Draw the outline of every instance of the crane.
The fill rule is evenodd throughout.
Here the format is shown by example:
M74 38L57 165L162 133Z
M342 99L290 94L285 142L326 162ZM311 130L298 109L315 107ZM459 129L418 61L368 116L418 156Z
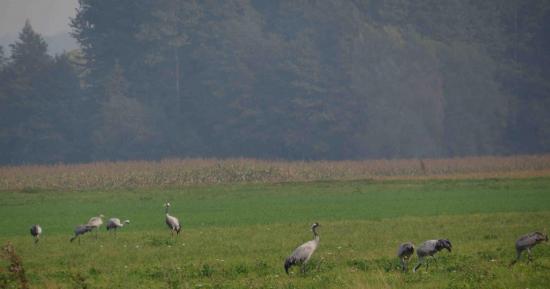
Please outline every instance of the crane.
M39 240L40 236L42 233L42 229L40 225L39 224L35 224L31 226L30 231L31 234L34 238L36 244Z
M165 221L167 225L170 228L172 237L174 233L175 232L176 232L178 236L181 230L181 226L179 220L175 217L170 215L169 213L169 209L171 206L172 205L168 202L164 203L166 216Z
M302 273L305 273L306 265L310 258L317 248L319 244L320 239L319 235L316 230L320 225L316 221L311 227L313 234L313 240L307 242L296 248L289 257L286 258L284 265L285 270L288 275L289 273L289 269L291 266L301 264L301 269Z
M516 250L516 258L510 265L515 264L520 258L523 251L527 250L528 256L528 262L532 261L531 248L540 243L549 241L548 236L549 235L545 235L539 232L532 232L522 236L518 238L515 244Z
M410 242L405 242L407 243L402 243L399 247L397 252L397 256L399 257L401 262L403 271L407 271L407 264L410 258L414 253L414 244Z
M437 240L428 240L419 246L417 250L417 255L419 259L417 265L414 267L413 272L416 272L419 267L424 263L424 258L432 256L435 260L434 254L446 248L450 253L452 249L452 243L447 239L439 239ZM428 268L428 264L426 261L426 269Z
M126 220L123 222L121 222L121 220L117 218L110 218L107 223L106 226L106 230L110 230L114 231L116 237L116 233L118 228L122 228L125 225L130 223L130 220Z

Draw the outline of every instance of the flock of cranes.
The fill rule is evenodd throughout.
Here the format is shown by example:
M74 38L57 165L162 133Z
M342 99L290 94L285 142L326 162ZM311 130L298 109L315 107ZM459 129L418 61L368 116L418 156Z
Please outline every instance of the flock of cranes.
M300 265L302 274L306 272L306 265L319 245L320 239L317 229L320 225L316 222L311 227L313 234L313 239L299 246L285 259L284 266L285 271L288 275L291 267L295 265ZM452 243L447 239L434 239L423 242L416 250L418 260L413 270L415 273L424 263L428 270L428 257L432 257L435 262L435 254L444 249L452 252ZM515 243L516 253L516 258L510 265L515 264L520 258L523 251L528 251L528 261L532 261L531 248L542 242L548 242L548 235L538 232L533 232L519 237ZM78 238L80 244L80 236L95 229L96 233L95 237L97 240L97 232L103 223L104 215L100 214L99 216L93 217L85 224L78 225L74 231L74 236L69 240L72 242ZM400 245L397 252L397 256L400 260L403 271L407 271L407 265L414 254L415 250L415 245L411 242L405 242ZM164 204L166 217L165 220L173 238L174 232L179 235L181 228L179 219L169 214L170 202ZM106 225L106 229L114 231L116 236L117 229L121 228L125 225L131 223L128 219L122 222L117 218L110 218ZM36 224L30 228L30 232L34 239L37 244L43 231L40 225Z
M441 239L435 240L428 240L421 244L417 251L418 261L416 265L413 269L413 272L416 272L419 267L424 264L425 260L426 270L428 267L428 261L427 257L432 257L435 261L435 254L441 250L446 249L451 253L452 247L451 242L447 239ZM415 252L414 244L410 242L407 242L400 245L398 249L397 255L401 262L403 271L407 271L407 265L409 260Z

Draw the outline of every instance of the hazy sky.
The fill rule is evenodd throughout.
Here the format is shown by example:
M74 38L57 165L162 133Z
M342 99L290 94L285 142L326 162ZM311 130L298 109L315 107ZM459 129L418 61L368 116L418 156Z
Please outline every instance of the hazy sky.
M69 31L69 17L73 17L79 0L0 0L0 36L10 34L18 33L22 28L26 18L30 19L32 25L34 30L43 35L52 35L61 32Z

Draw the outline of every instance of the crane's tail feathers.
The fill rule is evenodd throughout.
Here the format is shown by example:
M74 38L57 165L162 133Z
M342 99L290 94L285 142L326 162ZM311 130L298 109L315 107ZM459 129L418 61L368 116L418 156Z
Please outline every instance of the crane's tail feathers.
M284 265L285 271L287 274L288 276L289 272L290 271L288 271L291 266L294 265L295 262L290 258L287 258L285 261Z

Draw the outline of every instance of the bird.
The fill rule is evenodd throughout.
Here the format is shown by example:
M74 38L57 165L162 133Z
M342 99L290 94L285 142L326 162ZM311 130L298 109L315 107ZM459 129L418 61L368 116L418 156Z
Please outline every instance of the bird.
M539 232L532 232L519 237L516 241L515 245L516 249L516 254L517 252L516 258L510 265L515 264L520 258L523 251L527 250L528 256L528 262L532 261L531 248L538 244L542 242L548 242L548 235L545 235Z
M172 237L174 233L175 232L176 232L178 236L181 230L181 226L179 221L176 217L169 215L168 211L169 211L170 206L171 206L169 202L164 203L166 216L165 221L167 225L170 228Z
M110 218L107 223L106 226L106 230L111 230L111 229L115 232L115 236L116 236L116 232L118 228L122 228L125 224L129 224L130 222L130 220L126 220L123 222L119 221L121 220L117 218Z
M79 236L91 231L95 228L87 224L82 224L80 225L79 225L75 228L74 233L75 234L70 240L70 242L73 242L77 237L80 245L80 238L78 238Z
M39 224L35 224L31 226L30 231L31 235L35 238L35 242L36 244L39 240L40 236L42 233L42 229L40 225Z
M424 258L431 256L435 259L434 253L435 254L443 249L447 249L450 253L452 249L452 243L447 239L441 239L437 240L428 240L421 244L417 249L417 255L419 259L417 265L414 267L413 272L416 272L419 267L423 264ZM426 269L428 268L428 264L426 261Z
M309 260L317 248L319 244L320 239L319 235L315 229L320 226L316 221L311 227L313 234L313 240L307 242L296 248L289 257L287 257L284 263L284 267L287 274L289 274L289 269L291 266L301 264L301 271L305 274L306 265Z
M399 257L401 262L403 271L407 271L407 264L410 258L414 253L414 244L410 242L405 242L407 243L402 243L399 247L397 252L397 256Z
M103 223L102 217L103 219L105 215L101 214L98 216L90 218L87 224L87 225L93 229L98 229ZM95 238L97 239L97 236L98 230L96 230Z

